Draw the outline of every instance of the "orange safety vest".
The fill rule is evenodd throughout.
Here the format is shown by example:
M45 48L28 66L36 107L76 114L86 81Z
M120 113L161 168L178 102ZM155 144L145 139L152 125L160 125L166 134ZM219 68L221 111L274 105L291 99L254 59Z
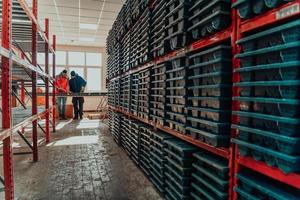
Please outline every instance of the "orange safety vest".
M66 93L68 90L68 82L69 82L68 78L64 77L59 75L56 79L56 93ZM60 88L62 89L57 89Z

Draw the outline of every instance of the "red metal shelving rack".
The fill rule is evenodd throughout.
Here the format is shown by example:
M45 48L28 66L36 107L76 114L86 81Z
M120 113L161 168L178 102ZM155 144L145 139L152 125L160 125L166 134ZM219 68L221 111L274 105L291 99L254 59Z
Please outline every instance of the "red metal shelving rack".
M182 53L186 53L204 48L223 41L231 39L231 43L233 55L240 53L240 48L235 42L240 39L244 33L251 31L290 19L290 18L300 16L300 0L296 0L285 4L277 8L248 20L241 21L235 9L232 9L232 26L211 36L192 43L184 48L171 52L152 61L143 65L139 66L111 79L112 80L118 79L122 77L148 68L154 64L163 62ZM230 175L229 199L237 199L236 193L234 193L233 188L237 183L235 175L239 170L241 165L242 166L249 168L277 180L300 189L300 174L293 173L288 175L282 173L279 169L270 167L264 163L256 161L254 159L247 157L239 157L236 145L232 143L228 149L220 148L216 148L197 140L166 127L155 124L154 121L142 119L136 116L126 112L119 108L110 107L110 109L114 111L119 112L131 118L142 122L152 126L156 129L164 131L178 138L195 145L210 152L225 158L229 159ZM232 100L232 111L238 111L240 106L238 101ZM239 82L240 78L238 73L233 73L232 79L233 83ZM239 67L239 60L233 57L233 70ZM233 96L239 96L239 87L232 87ZM239 122L239 116L232 115L231 121L234 124ZM237 136L237 129L231 129L231 137L234 138ZM232 4L236 2L236 0L232 0Z
M0 138L3 143L4 186L5 196L6 200L14 199L13 157L12 144L13 138L16 131L22 137L32 150L33 156L33 161L38 161L37 130L38 125L45 134L45 139L46 143L50 141L50 133L49 129L50 117L51 112L55 113L55 95L53 98L53 105L49 106L49 85L54 83L53 78L48 73L49 52L53 54L54 64L55 62L55 42L53 48L49 43L48 34L49 36L49 24L47 19L45 22L45 33L41 28L37 22L37 0L33 0L33 8L31 12L24 0L19 0L15 2L11 0L2 0L2 10L1 45L0 49L1 59L1 73L2 119L2 126L0 130ZM27 92L24 82L29 82L32 87L32 98L31 115L13 124L12 115L12 111L11 98L13 94L18 99L20 104L27 110L25 103L25 96ZM47 99L45 107L42 112L38 112L36 91L37 81L39 77L45 81L45 90ZM44 44L44 49L42 50L45 54L45 72L38 67L37 58L37 52L41 50L38 42ZM28 142L23 134L24 128L32 124L32 145ZM20 98L13 92L11 86L13 81L18 81L17 84L20 84ZM45 117L45 131L42 126L37 122ZM26 56L25 52L31 54L31 60ZM15 8L18 12L18 15L14 15ZM17 19L21 15L23 22ZM55 65L53 65L53 72L55 72ZM55 127L55 121L53 120L53 127ZM16 76L13 73L21 73ZM18 28L19 24L22 26Z
M275 9L269 11L265 13L250 19L242 21L237 15L236 20L236 35L234 41L239 40L246 32L257 30L264 27L278 23L281 23L292 18L300 17L300 0L295 0L295 1L287 3ZM260 173L273 179L294 187L300 190L300 174L297 173L285 174L277 168L269 166L263 162L257 161L252 158L239 156L238 150L236 145L234 145L234 164L232 170L234 170L234 174L238 173L241 167L245 167L253 170ZM239 87L233 87L233 96L239 96ZM240 81L239 73L234 73L234 77L233 82L235 83ZM234 59L234 70L240 67L238 59ZM240 47L234 43L235 54L240 53ZM239 103L234 101L233 100L234 105L233 110L239 110ZM239 116L232 116L234 124L239 121ZM236 137L237 131L236 129L232 129L232 137ZM238 181L233 175L234 181L234 186L238 185ZM233 199L237 199L237 195L234 191Z
M181 54L188 53L194 51L200 50L221 42L228 40L229 42L231 39L232 46L235 47L235 40L234 36L236 28L236 16L237 14L235 10L232 10L232 22L231 26L212 35L199 40L192 43L183 48L170 52L147 63L136 67L122 74L110 79L110 81L121 78L129 74L132 74L142 70L146 69L155 64L160 63L177 56ZM218 148L210 145L186 135L179 132L173 130L168 127L157 124L150 120L142 119L130 113L127 113L120 108L110 107L109 108L114 111L121 113L131 118L142 122L162 131L163 131L178 138L194 145L198 147L206 150L214 154L222 157L227 159L229 163L230 171L230 185L233 185L234 177L234 172L233 168L234 164L234 150L235 146L233 144L228 148ZM231 199L233 195L232 186L229 189L229 199ZM234 48L233 53L237 52ZM234 4L235 0L233 0Z

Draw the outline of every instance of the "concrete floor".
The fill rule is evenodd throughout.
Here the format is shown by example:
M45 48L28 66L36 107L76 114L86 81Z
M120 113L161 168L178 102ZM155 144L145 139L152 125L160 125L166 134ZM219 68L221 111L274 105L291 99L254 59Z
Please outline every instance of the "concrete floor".
M89 120L85 119L81 121L60 121L57 128L57 133L53 134L53 138L52 142L46 146L42 144L39 150L39 162L31 163L31 154L23 155L15 155L15 193L16 199L25 200L59 200L63 199L70 200L91 200L153 200L158 200L163 199L156 191L150 182L128 157L124 151L115 144L110 134L106 125L97 120ZM3 191L0 195L0 199L3 199Z

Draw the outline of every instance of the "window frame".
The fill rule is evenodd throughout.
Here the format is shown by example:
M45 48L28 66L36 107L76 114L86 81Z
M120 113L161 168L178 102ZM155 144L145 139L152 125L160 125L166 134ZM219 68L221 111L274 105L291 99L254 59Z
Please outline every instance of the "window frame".
M103 54L102 52L82 51L81 52L84 53L84 65L73 65L69 63L69 52L80 52L80 51L70 51L58 50L61 52L65 52L66 54L66 63L67 64L63 65L56 63L56 69L58 68L63 68L67 70L68 71L68 75L70 76L71 68L83 68L84 75L83 77L86 81L87 79L88 73L88 69L91 68L99 69L100 71L99 77L100 79L100 90L88 90L88 88L86 88L86 91L89 92L101 92L103 88L102 86L103 82L103 75L102 77L103 69L103 64L104 66L103 59ZM100 58L101 56L100 62L100 66L95 66L87 65L87 54L89 53L94 53L99 54ZM52 77L52 73L53 65L49 63L49 73ZM40 64L40 65L43 69L45 66L44 64ZM56 74L58 74L61 73L56 70ZM49 57L49 61L50 61L51 57Z

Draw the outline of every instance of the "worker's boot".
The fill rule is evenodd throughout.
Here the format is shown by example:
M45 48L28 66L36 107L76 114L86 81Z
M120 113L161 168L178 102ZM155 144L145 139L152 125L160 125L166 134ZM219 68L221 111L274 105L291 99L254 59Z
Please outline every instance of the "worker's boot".
M61 116L62 120L66 120L67 119L64 114Z

